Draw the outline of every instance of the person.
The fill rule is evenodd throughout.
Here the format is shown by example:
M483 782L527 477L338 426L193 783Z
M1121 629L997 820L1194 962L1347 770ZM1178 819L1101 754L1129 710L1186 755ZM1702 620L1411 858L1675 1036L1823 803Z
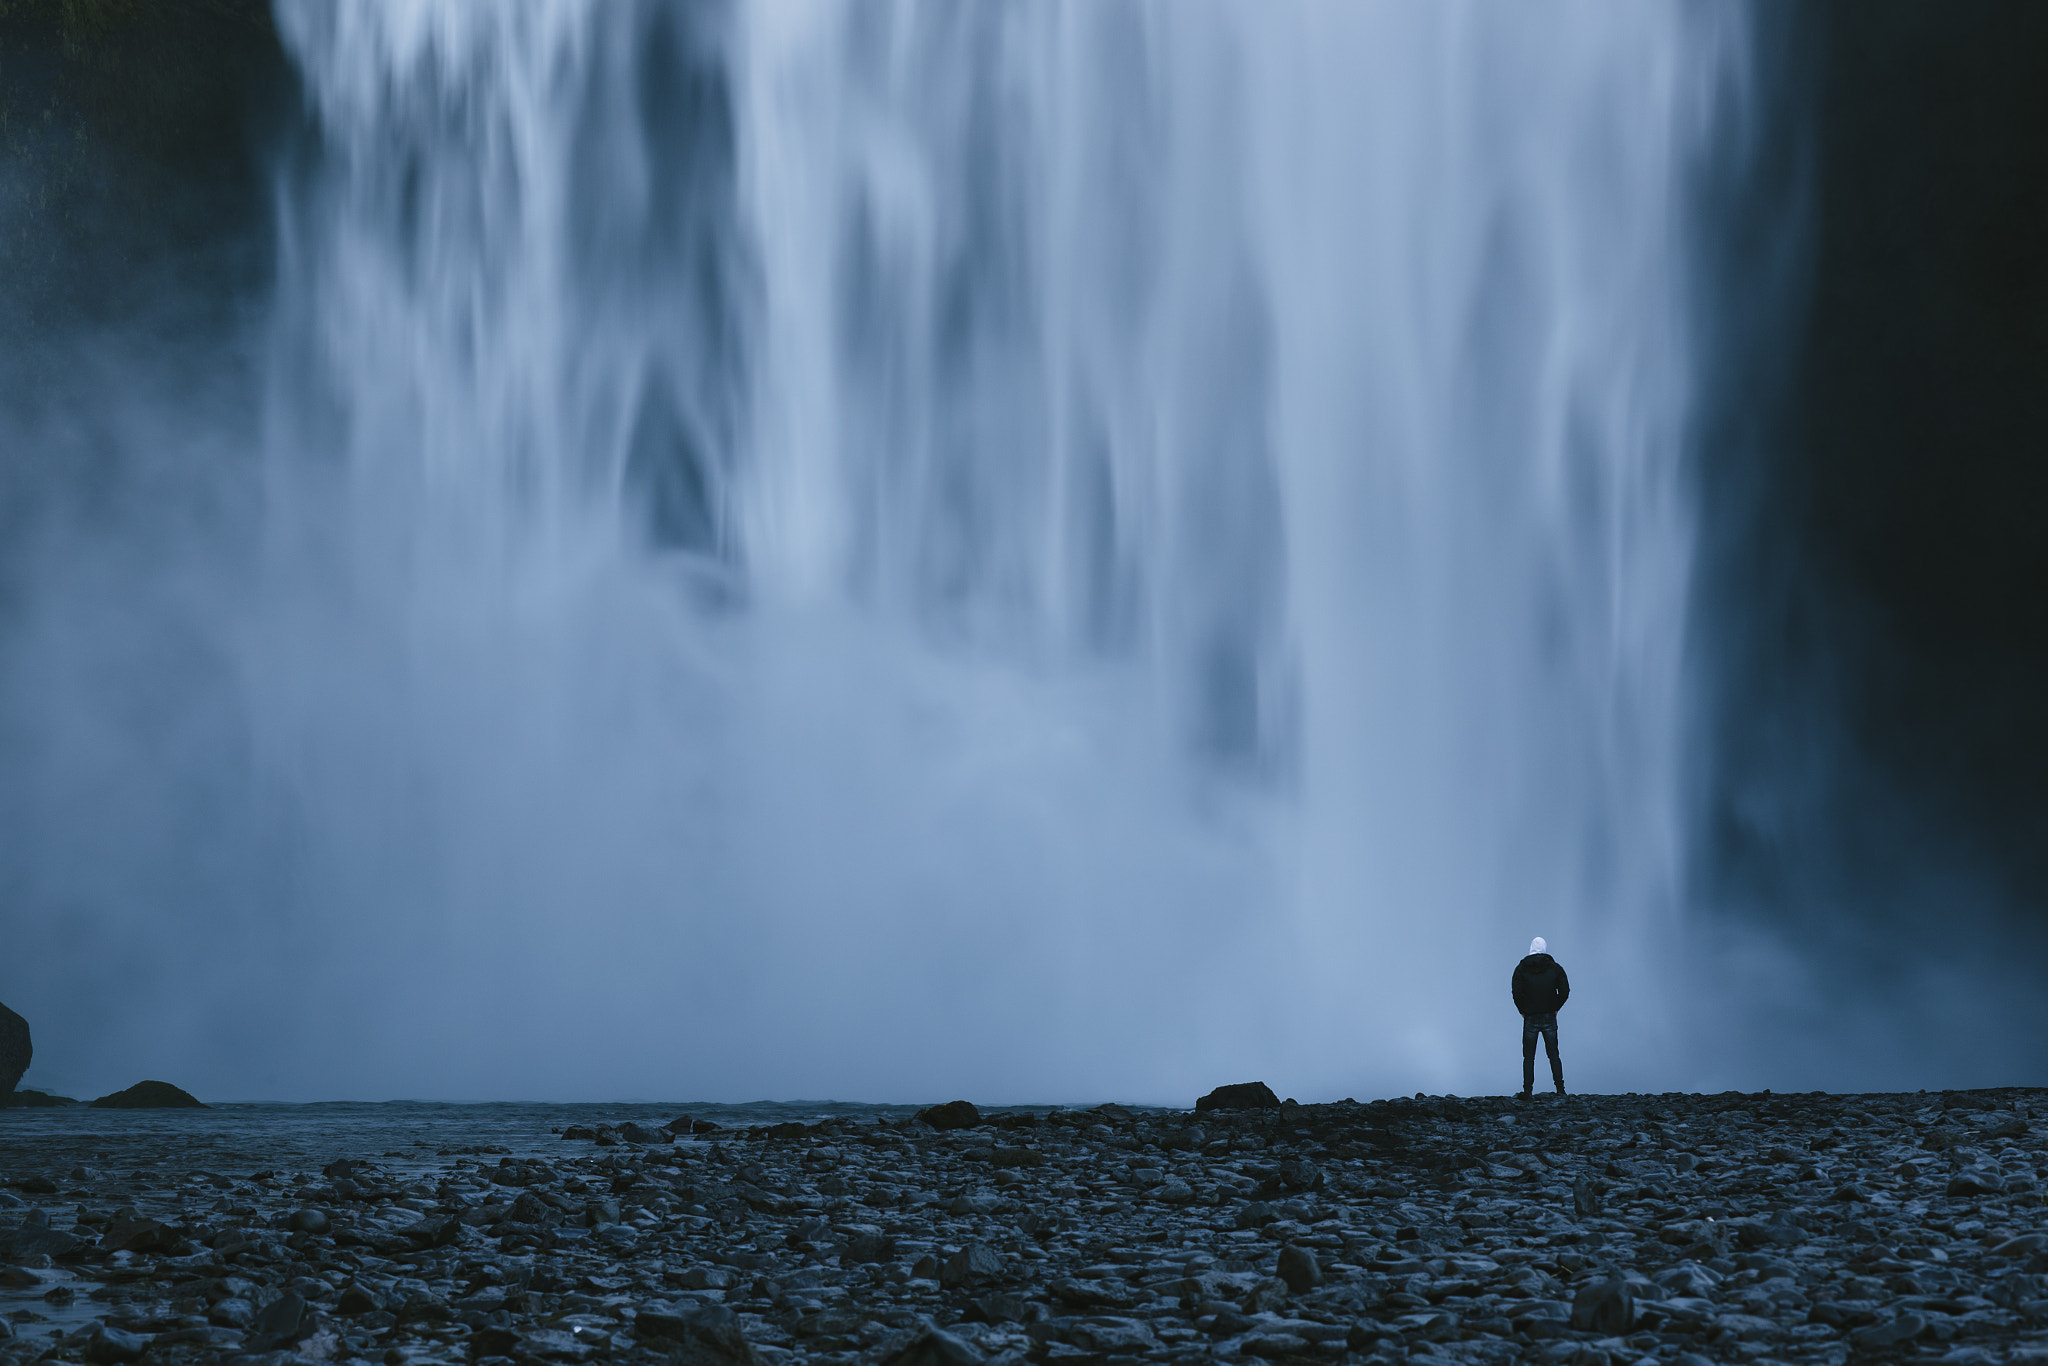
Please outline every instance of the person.
M1521 1099L1529 1098L1533 1089L1535 1045L1538 1035L1542 1035L1557 1095L1565 1095L1558 1041L1556 1012L1565 1005L1571 990L1565 969L1548 953L1546 941L1540 936L1532 940L1529 952L1515 968L1511 983L1514 1002L1523 1019Z

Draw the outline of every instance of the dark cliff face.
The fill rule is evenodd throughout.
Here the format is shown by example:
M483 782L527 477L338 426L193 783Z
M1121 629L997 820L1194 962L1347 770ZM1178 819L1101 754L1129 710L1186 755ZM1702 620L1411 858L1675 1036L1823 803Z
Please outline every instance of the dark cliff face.
M63 397L62 337L87 329L145 327L166 347L217 336L268 280L270 249L267 159L292 109L292 77L263 0L0 0L0 287L0 375L18 403Z
M1722 206L1733 226L1711 268L1731 345L1701 453L1708 514L1704 641L1717 692L1701 738L1706 821L1700 870L1716 901L1871 955L1887 943L1925 953L1931 943L1893 932L1926 927L1938 944L1972 928L2033 939L2048 886L2048 398L2048 9L2020 0L1822 0L1770 13L1767 101L1753 152Z
M30 1028L24 1018L4 1005L0 1005L0 1102L12 1094L21 1077L31 1064L33 1052Z
M167 437L218 432L220 447L246 449L258 407L254 338L273 272L272 167L296 124L296 85L263 0L0 0L0 627L26 595L18 588L37 540L55 527L97 526L108 537L147 542L170 516L171 473L193 457Z

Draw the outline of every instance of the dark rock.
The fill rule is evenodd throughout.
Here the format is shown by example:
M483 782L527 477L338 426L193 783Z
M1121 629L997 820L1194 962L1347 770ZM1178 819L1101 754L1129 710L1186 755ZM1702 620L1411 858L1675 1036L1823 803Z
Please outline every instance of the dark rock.
M53 1228L49 1225L47 1213L40 1207L28 1211L20 1224L12 1228L0 1227L0 1261L20 1263L37 1256L59 1259L80 1255L88 1246L74 1235Z
M941 1286L948 1289L977 1284L1000 1277L1004 1269L1002 1258L994 1250L979 1242L969 1242L946 1260L940 1269L938 1278Z
M1600 1186L1590 1178L1581 1176L1573 1182L1573 1206L1575 1215L1581 1218L1598 1217L1604 1213L1604 1199Z
M1324 1276L1313 1251L1290 1244L1282 1249L1278 1257L1277 1275L1295 1294L1302 1294L1322 1284Z
M505 1218L510 1222L522 1224L551 1224L555 1222L556 1210L532 1190L524 1190L513 1202Z
M440 1215L425 1218L411 1228L405 1231L415 1245L424 1248L444 1248L460 1243L463 1226L459 1215ZM316 1233L322 1230L309 1230Z
M625 1142L641 1146L668 1144L674 1141L674 1133L666 1129L649 1128L631 1120L617 1127L619 1135Z
M1006 1292L995 1292L976 1298L970 1303L981 1320L992 1324L1029 1322L1033 1320L1033 1302L1018 1294Z
M453 1317L453 1309L444 1298L434 1294L417 1292L408 1296L396 1312L397 1322L433 1324L449 1322Z
M894 1256L896 1247L895 1239L875 1225L851 1225L841 1231L840 1256L843 1264L873 1263L886 1261Z
M641 1311L635 1321L635 1331L641 1338L665 1341L672 1366L759 1366L761 1358L745 1335L737 1313L719 1304L688 1312L667 1311L651 1305Z
M675 1117L662 1126L673 1135L680 1136L690 1135L693 1131L693 1123L691 1117L686 1114Z
M1238 1210L1235 1216L1235 1227L1242 1229L1259 1228L1271 1223L1280 1217L1277 1211L1269 1204L1254 1200Z
M1026 1168L1044 1166L1049 1160L1043 1152L1029 1147L998 1145L990 1150L990 1163L997 1168Z
M1273 1091L1262 1081L1221 1086L1199 1099L1196 1104L1197 1112L1270 1108L1277 1108L1280 1102Z
M157 1220L140 1217L133 1208L121 1209L109 1224L100 1241L100 1249L105 1252L127 1251L147 1252L160 1250L169 1240L169 1230Z
M74 1099L55 1095L38 1090L30 1089L15 1091L0 1098L0 1108L53 1108L80 1104Z
M1099 1358L1128 1361L1148 1354L1160 1345L1150 1326L1142 1320L1113 1316L1093 1316L1065 1324L1065 1336L1071 1345ZM1297 1338L1296 1346L1304 1346Z
M377 1311L383 1307L381 1300L372 1292L357 1284L352 1282L342 1290L336 1303L335 1312L352 1317Z
M256 1313L250 1328L249 1348L256 1351L276 1350L296 1342L309 1335L316 1326L315 1317L307 1303L296 1290L286 1290Z
M315 1208L303 1208L293 1212L288 1220L291 1231L320 1235L328 1233L331 1228L331 1222L327 1213Z
M1916 1338L1927 1328L1928 1322L1925 1317L1909 1310L1883 1322L1875 1323L1854 1330L1849 1334L1852 1345L1866 1350L1887 1347Z
M103 1325L94 1330L86 1342L84 1354L88 1362L100 1366L137 1360L150 1345L151 1338Z
M1070 1305L1082 1308L1129 1308L1134 1302L1133 1296L1118 1281L1094 1280L1063 1277L1049 1282L1047 1290L1052 1297Z
M13 1094L16 1085L31 1063L33 1052L30 1028L25 1018L0 1003L0 1097Z
M1987 1127L1983 1132L1983 1137L1989 1139L2010 1138L2022 1138L2028 1135L2029 1127L2026 1119L2016 1114L2006 1117Z
M978 1127L983 1121L977 1108L971 1103L964 1100L956 1100L926 1108L917 1112L916 1119L937 1130L945 1131Z
M981 1350L960 1337L938 1328L927 1320L891 1336L878 1346L872 1358L876 1366L979 1366L985 1359Z
M1289 1157L1279 1164L1278 1179L1282 1186L1291 1191L1300 1192L1314 1189L1323 1183L1323 1176L1314 1162L1305 1157Z
M520 1340L518 1333L509 1328L487 1324L473 1329L468 1340L471 1359L476 1360L492 1356L512 1356Z
M1594 1331L1606 1336L1617 1336L1627 1331L1634 1319L1634 1300L1632 1291L1625 1281L1611 1278L1602 1278L1583 1285L1574 1296L1570 1322L1573 1328L1583 1331Z
M1986 1169L1975 1169L1958 1173L1947 1183L1946 1195L1970 1197L2001 1194L2006 1189L2006 1181L2002 1174Z
M1214 1336L1231 1336L1250 1331L1257 1326L1257 1321L1248 1317L1233 1306L1218 1306L1214 1310L1204 1313L1201 1317L1209 1321L1208 1331Z
M1872 1321L1875 1317L1874 1312L1868 1308L1829 1301L1820 1301L1810 1308L1807 1317L1808 1322L1822 1324L1839 1329L1858 1326Z
M93 1108L119 1109L190 1108L207 1108L187 1092L166 1082L145 1080L125 1090L101 1097L91 1103Z

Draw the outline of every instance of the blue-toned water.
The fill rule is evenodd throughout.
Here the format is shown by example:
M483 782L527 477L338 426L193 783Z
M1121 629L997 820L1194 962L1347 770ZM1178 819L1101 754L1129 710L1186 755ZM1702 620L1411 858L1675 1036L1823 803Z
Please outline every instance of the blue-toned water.
M683 1114L730 1128L839 1117L870 1121L908 1117L915 1107L829 1102L545 1104L498 1103L472 1104L397 1101L290 1104L220 1103L200 1109L106 1111L85 1106L0 1109L0 1182L45 1174L60 1182L73 1166L149 1180L157 1170L169 1175L211 1170L244 1178L257 1171L315 1172L338 1158L366 1159L399 1170L482 1149L518 1156L589 1152L589 1143L562 1140L559 1132L568 1126L633 1121L656 1128Z

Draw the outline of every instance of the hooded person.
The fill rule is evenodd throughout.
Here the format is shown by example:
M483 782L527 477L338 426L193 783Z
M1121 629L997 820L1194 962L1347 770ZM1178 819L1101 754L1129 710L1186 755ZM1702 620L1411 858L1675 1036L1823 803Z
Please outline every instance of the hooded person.
M1527 1099L1533 1090L1535 1045L1539 1034L1544 1043L1557 1095L1565 1094L1559 1050L1556 1013L1567 1001L1571 990L1565 970L1548 952L1546 941L1540 936L1533 939L1528 954L1516 966L1511 983L1514 1002L1523 1019L1521 1098Z

